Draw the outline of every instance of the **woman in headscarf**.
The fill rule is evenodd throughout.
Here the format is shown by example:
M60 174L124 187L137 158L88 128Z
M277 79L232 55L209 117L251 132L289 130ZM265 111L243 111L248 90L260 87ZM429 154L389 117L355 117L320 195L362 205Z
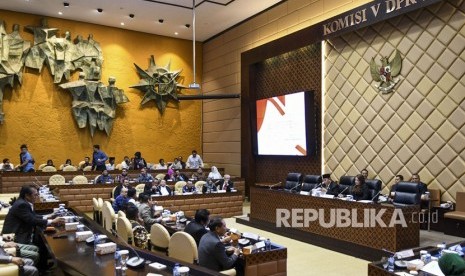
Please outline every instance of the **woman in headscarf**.
M439 259L438 263L441 270L446 276L465 276L465 260L457 254L451 253L446 253Z
M211 172L209 173L208 178L210 178L215 181L216 180L222 179L222 175L219 172L216 166L212 166L211 168Z

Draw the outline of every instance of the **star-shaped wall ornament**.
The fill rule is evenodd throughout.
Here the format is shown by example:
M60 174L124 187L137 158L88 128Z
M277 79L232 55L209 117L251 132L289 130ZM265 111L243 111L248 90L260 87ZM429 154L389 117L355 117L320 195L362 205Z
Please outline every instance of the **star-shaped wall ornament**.
M164 67L157 66L153 54L150 59L150 63L148 69L146 70L141 69L137 64L134 64L141 78L139 84L131 86L131 88L135 88L143 92L144 96L140 104L143 105L153 99L157 103L157 107L162 114L164 113L167 103L171 100L179 103L178 94L179 90L187 87L177 83L177 80L182 70L170 71L171 61Z

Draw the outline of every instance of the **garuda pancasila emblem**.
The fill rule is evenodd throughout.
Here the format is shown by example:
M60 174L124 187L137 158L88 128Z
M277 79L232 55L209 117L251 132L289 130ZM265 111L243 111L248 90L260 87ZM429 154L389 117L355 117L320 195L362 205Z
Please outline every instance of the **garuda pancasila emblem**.
M381 60L381 67L378 67L373 57L370 63L370 70L372 77L374 81L379 82L379 85L375 84L379 91L384 94L389 93L393 91L395 85L399 82L399 78L394 78L399 75L401 70L402 64L402 59L398 50L396 50L394 58L389 62L388 57L383 57L379 60Z

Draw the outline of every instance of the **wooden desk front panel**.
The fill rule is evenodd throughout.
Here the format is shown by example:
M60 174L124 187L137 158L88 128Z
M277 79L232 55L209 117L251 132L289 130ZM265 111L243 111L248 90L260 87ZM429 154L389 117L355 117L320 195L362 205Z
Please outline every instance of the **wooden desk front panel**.
M273 190L251 187L250 192L251 206L250 219L255 219L276 224L276 220L277 214L276 209L286 209L290 211L293 209L312 209L324 211L324 221L329 223L331 210L342 209L347 209L352 212L353 208L357 214L357 222L363 222L364 209L371 209L376 213L380 212L384 209L384 213L381 217L382 221L388 226L395 209L392 205L387 205L369 204L332 199L321 198L296 194ZM396 251L419 246L419 224L411 221L413 213L418 212L418 207L407 207L402 210L407 223L407 227L402 227L399 223L393 227L381 227L377 224L373 227L323 227L318 220L309 222L308 227L300 227L296 229L306 232L349 242L376 249L380 249L384 248L391 251ZM349 217L353 218L352 213Z

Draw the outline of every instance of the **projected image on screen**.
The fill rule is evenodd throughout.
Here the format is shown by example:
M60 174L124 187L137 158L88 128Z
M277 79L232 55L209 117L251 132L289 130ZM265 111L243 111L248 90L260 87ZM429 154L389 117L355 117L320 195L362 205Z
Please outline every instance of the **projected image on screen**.
M306 156L307 152L305 112L305 92L290 94L256 101L257 113L257 146L259 155L289 155Z

